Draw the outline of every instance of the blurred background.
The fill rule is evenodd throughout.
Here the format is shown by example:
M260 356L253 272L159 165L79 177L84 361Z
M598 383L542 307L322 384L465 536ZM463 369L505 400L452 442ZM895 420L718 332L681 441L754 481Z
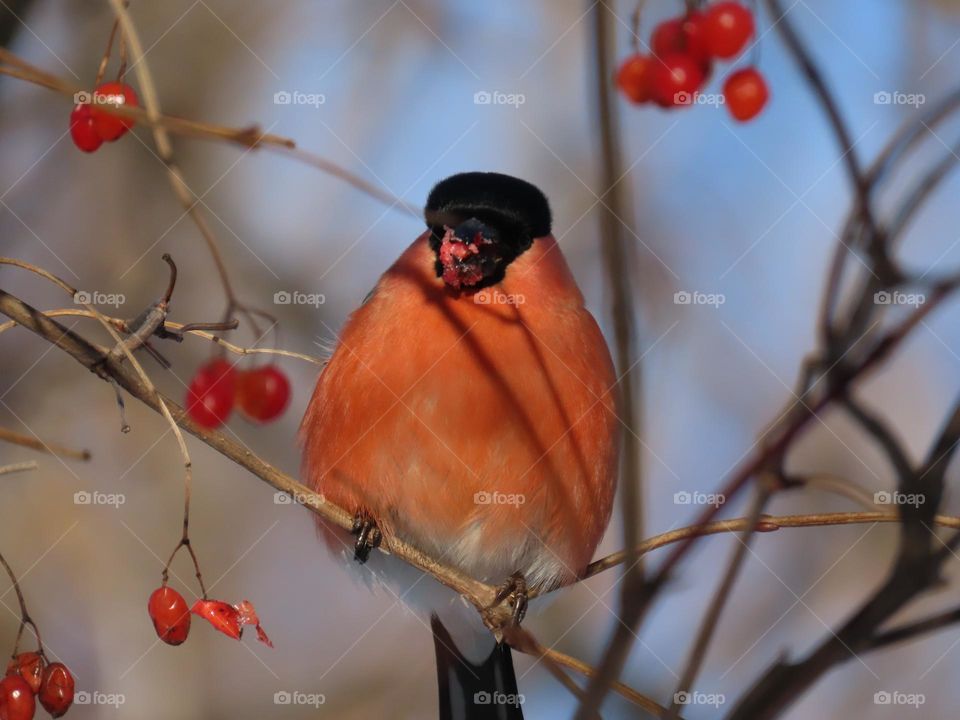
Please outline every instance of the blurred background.
M195 474L192 533L212 596L253 601L276 646L270 651L248 635L239 644L198 625L181 648L157 643L145 604L180 533L183 476L174 440L161 418L133 401L127 410L132 432L122 435L112 390L52 347L17 328L0 336L0 426L93 451L90 462L67 461L0 444L0 464L37 458L40 471L2 478L0 547L15 568L49 651L75 670L79 688L103 700L71 709L73 718L428 718L436 715L432 641L424 625L389 592L370 592L318 543L309 513L274 501L272 489L190 438ZM531 180L553 201L555 232L594 313L609 337L609 298L599 251L599 140L594 126L588 6L580 2L387 0L259 3L248 0L133 2L131 7L165 113L238 127L256 123L330 159L418 208L436 181L463 170L498 170ZM802 356L814 346L815 319L826 263L851 202L843 166L823 114L760 9L760 45L752 57L771 83L772 103L756 121L742 126L713 105L672 112L619 104L638 261L630 270L641 305L646 535L690 524L699 508L676 503L675 493L713 490L789 398ZM203 240L176 200L144 127L89 156L74 148L67 132L70 103L55 93L6 77L0 79L0 251L45 267L81 289L124 296L108 314L131 318L161 293L166 283L165 251L180 261L181 275L170 319L185 322L219 319L224 297ZM217 143L175 138L175 153L214 230L240 298L280 317L280 347L318 355L390 263L421 230L422 223L288 157ZM813 646L881 581L895 548L895 526L849 526L774 532L757 538L695 689L734 700L780 654L798 655ZM875 93L918 93L928 105L952 89L960 56L960 4L943 0L799 0L788 11L836 90L861 157L870 159L917 106L877 103ZM960 627L850 662L823 679L786 717L952 718L960 696ZM887 414L914 456L922 455L960 387L960 324L955 301L921 326L897 359L861 387L862 397ZM702 542L641 628L623 681L663 701L671 696L702 611L736 539L721 535ZM81 85L92 85L113 18L106 1L35 0L23 4L10 48L41 67ZM618 575L614 570L533 605L526 624L543 643L595 663L617 621ZM844 419L828 413L790 453L790 470L841 474L875 490L892 489L892 474L879 453ZM902 251L911 267L945 274L960 265L955 176L943 184L911 227ZM228 428L255 452L288 472L297 473L296 429L318 372L313 365L283 359L296 391L283 421L259 428L234 418ZM539 663L515 656L528 719L569 716L576 704ZM959 125L939 126L886 189L878 210L886 218L913 179L955 143ZM157 386L177 397L211 349L193 338L163 347L173 371L144 360ZM42 309L71 306L56 289L21 271L3 268L0 285ZM814 491L777 497L770 513L856 510L845 500ZM0 648L12 647L17 628L16 599L1 576ZM619 58L628 54L631 3L612 3ZM642 31L681 10L679 1L651 0L644 9ZM874 694L886 691L924 694L922 708L875 705ZM919 601L900 620L950 605L956 585ZM180 555L172 584L190 600L195 596L188 559ZM322 305L274 305L280 291L323 294ZM320 707L275 704L276 692L323 695ZM719 306L674 304L679 291L721 294ZM76 505L78 491L122 494L118 505ZM611 693L603 717L637 717L637 708ZM616 514L599 554L620 549L620 523ZM475 104L477 92L516 94L513 104ZM725 708L689 706L687 718L717 718ZM316 95L314 104L276 102L276 93ZM66 325L100 339L92 321L68 319ZM960 514L958 494L949 489L943 512ZM722 510L729 518L744 513L742 499ZM232 336L242 345L256 339L243 327Z

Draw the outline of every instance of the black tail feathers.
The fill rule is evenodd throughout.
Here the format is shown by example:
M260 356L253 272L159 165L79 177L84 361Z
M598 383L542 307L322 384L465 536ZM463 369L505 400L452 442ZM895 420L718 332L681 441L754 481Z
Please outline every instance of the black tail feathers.
M498 644L481 664L473 664L463 656L456 646L449 632L436 615L432 615L431 622L435 645L439 696L439 720L524 720L510 649L506 644Z

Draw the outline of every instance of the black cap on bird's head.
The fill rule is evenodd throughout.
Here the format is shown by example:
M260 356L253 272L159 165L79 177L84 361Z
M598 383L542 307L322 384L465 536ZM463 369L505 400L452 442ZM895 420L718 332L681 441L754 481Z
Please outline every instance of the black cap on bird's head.
M430 244L436 255L436 274L449 286L455 289L477 290L502 281L509 264L530 247L535 238L551 233L551 213L547 199L537 187L525 181L503 174L488 172L471 172L454 175L438 183L429 195L425 212L426 223L431 230Z

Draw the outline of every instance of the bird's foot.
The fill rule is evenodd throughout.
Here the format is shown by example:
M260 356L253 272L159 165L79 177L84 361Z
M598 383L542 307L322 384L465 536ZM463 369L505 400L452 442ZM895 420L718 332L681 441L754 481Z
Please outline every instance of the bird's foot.
M519 571L514 573L503 582L498 588L491 607L492 608L507 602L512 611L511 616L513 624L519 626L525 617L528 602L527 585L523 574Z
M354 547L354 559L361 564L365 563L368 559L371 551L380 545L382 538L382 534L372 517L364 512L358 512L354 518L351 533L358 536Z

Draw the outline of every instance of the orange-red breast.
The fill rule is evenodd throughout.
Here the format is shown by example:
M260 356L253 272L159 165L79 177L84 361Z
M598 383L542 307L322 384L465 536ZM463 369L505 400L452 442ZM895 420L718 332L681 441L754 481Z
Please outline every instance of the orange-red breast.
M301 427L304 481L332 502L376 524L387 545L395 536L484 582L497 584L520 572L529 587L550 588L572 581L591 559L608 522L615 490L618 450L613 389L616 381L608 350L552 234L548 201L534 185L497 173L465 173L444 180L430 192L426 212L428 227L384 274L364 304L351 315L320 378ZM459 683L468 695L496 691L486 682L490 664L512 670L507 649L499 648ZM465 664L461 657L439 657L450 650L442 625L435 622L439 664ZM444 667L440 667L441 705L444 699ZM487 717L480 711L464 717Z

